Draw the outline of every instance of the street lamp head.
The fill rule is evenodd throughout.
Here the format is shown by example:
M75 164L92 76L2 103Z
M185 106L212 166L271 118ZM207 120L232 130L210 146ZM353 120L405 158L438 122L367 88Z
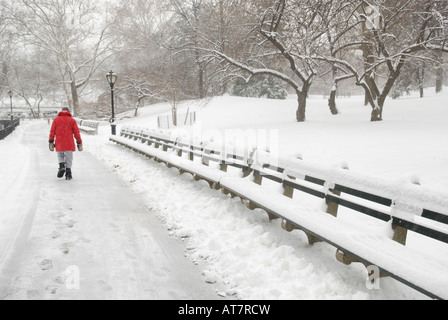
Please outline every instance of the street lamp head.
M107 81L108 81L110 85L114 85L117 79L117 75L112 71L111 71L106 75Z
M8 94L12 99L13 93L13 92L11 89L8 93Z

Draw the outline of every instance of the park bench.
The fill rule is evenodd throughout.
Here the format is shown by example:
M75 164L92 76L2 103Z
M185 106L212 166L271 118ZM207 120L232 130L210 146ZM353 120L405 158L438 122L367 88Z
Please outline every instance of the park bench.
M98 135L98 128L101 122L100 121L90 120L75 119L77 122L78 126L80 130L89 134Z
M179 138L175 140L170 140L170 136L153 130L142 130L125 127L121 129L120 137L115 136L111 136L110 140L155 160L160 163L165 163L169 168L174 167L178 169L181 174L185 173L189 173L193 176L195 180L203 180L209 183L210 186L219 189L219 183L226 170L218 170L209 164L213 163L221 168L226 168L229 159L223 159L220 152L204 147L200 142L196 145L190 143ZM232 165L240 168L247 165L247 161L241 157L233 157Z
M220 189L226 194L241 198L251 210L260 209L266 212L270 219L280 219L282 228L289 232L300 229L305 233L310 244L323 241L336 248L336 259L347 265L357 262L364 264L369 272L377 269L381 277L389 276L434 299L448 299L448 266L444 260L406 244L410 233L419 241L427 241L428 245L440 244L445 247L448 243L448 196L410 183L400 185L351 172L346 168L320 168L299 159L285 161L281 159L275 164L268 163L260 151L242 156L209 149L199 142L192 143L180 138L172 139L166 134L149 130L130 128L123 128L120 137L111 137L111 140L164 163L168 166L178 168L180 173L190 172L196 180L206 180L216 190ZM216 167L209 165L215 161Z
M405 246L408 232L414 232L445 244L448 244L448 199L446 195L429 192L425 193L421 186L401 186L397 191L388 184L380 181L369 186L369 180L359 180L359 176L350 173L345 170L327 172L316 170L320 174L312 175L303 170L297 170L300 166L293 166L286 169L263 164L257 168L252 166L252 179L244 179L224 178L220 183L221 187L246 200L248 209L262 209L268 213L270 219L281 219L283 228L290 232L296 229L304 231L310 244L323 241L335 247L337 260L347 265L356 262L362 262L366 267L377 266L382 276L389 276L432 298L439 299L448 299L448 267L445 261ZM386 236L385 228L373 228L371 223L354 223L346 219L339 219L337 214L341 206L365 215L384 224L386 228L391 227L392 238ZM326 210L307 207L293 198L296 190L324 201ZM282 185L283 193L276 192L277 188L263 188L263 181Z

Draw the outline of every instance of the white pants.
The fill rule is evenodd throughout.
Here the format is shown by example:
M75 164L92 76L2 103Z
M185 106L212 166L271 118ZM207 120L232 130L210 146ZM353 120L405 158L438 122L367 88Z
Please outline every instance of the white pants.
M73 151L68 151L66 152L57 152L58 159L58 163L65 163L65 167L69 169L73 168L72 167L73 161Z

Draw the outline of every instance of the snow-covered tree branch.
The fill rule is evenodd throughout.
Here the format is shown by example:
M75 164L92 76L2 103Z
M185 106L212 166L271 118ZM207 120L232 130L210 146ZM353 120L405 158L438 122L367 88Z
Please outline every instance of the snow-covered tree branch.
M66 91L67 99L76 115L80 110L79 95L98 69L115 51L114 40L109 30L115 18L105 17L102 13L104 9L99 2L91 1L81 1L51 0L43 2L36 0L20 0L4 4L10 21L15 24L19 35L24 42L43 50L56 59L60 72L60 82Z

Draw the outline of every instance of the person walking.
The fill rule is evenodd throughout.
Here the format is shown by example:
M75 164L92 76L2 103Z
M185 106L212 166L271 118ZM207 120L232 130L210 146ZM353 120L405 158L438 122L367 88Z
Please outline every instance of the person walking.
M58 178L62 178L66 175L66 180L72 180L73 176L72 177L73 154L76 151L75 138L79 152L83 150L83 143L79 128L76 121L72 116L69 109L65 107L62 110L54 120L51 127L49 138L49 148L52 152L56 150L58 159L59 167L57 175Z

